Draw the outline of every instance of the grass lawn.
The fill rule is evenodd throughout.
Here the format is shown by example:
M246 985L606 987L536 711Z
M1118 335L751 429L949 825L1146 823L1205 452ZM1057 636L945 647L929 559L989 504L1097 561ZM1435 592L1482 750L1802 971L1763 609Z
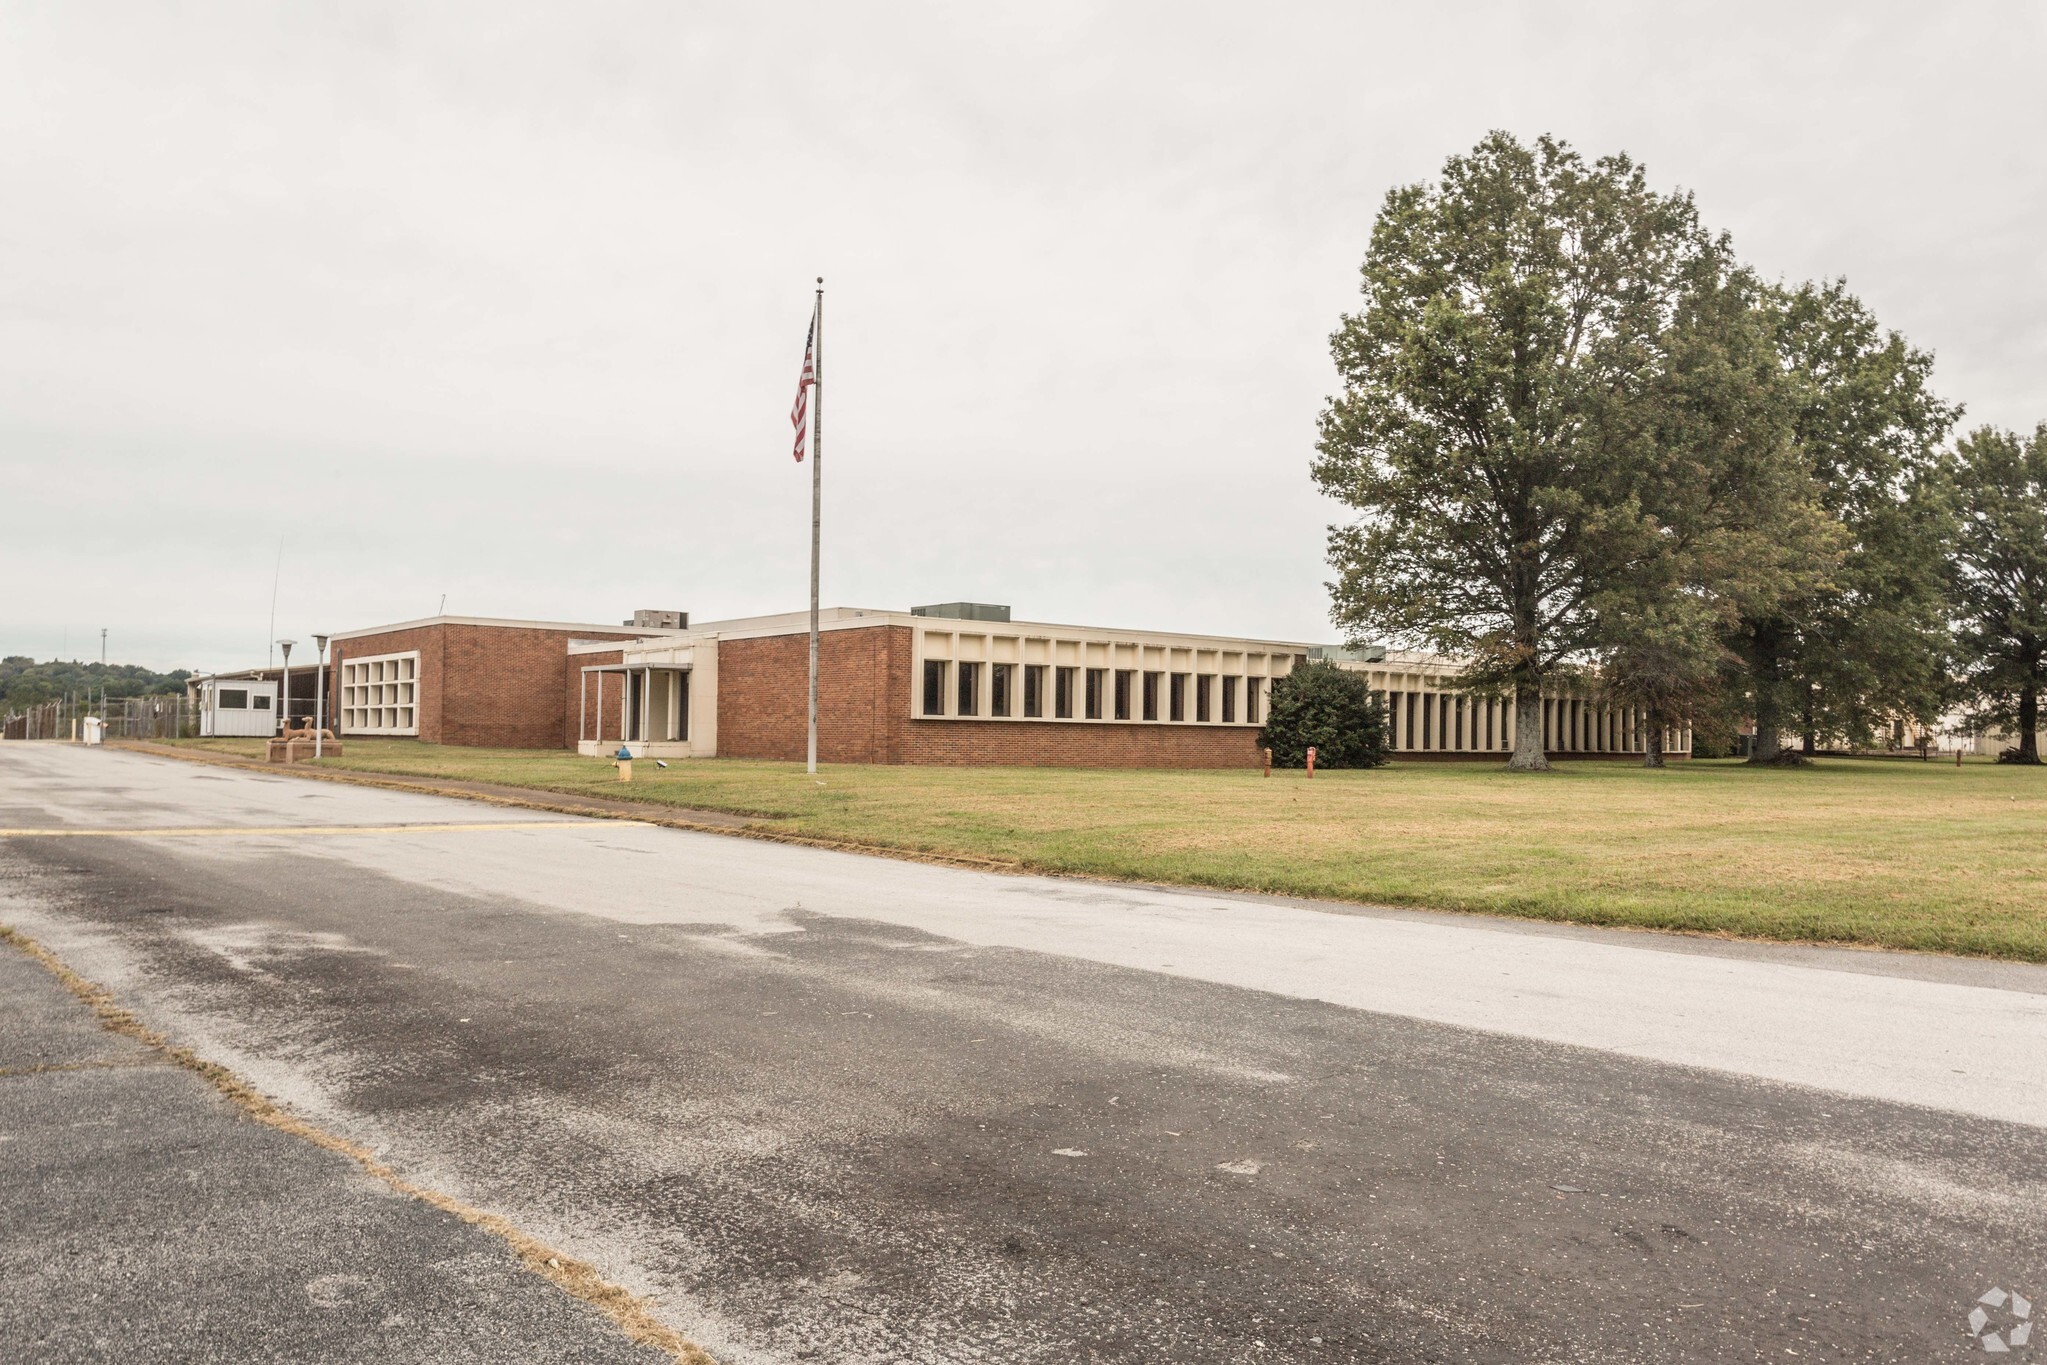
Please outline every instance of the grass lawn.
M1370 772L1280 773L828 766L813 780L797 765L736 760L674 760L665 772L641 761L631 785L618 784L610 762L557 751L481 750L352 739L332 768L510 784L781 818L793 833L891 848L1012 860L1031 869L1603 924L1691 930L1739 936L1871 945L2047 961L2047 771L1989 764L1824 760L1807 769L1752 770L1732 762L1679 762L1659 774L1621 763L1566 763L1551 775L1513 775L1488 765L1398 765ZM200 740L185 746L255 755L262 741Z

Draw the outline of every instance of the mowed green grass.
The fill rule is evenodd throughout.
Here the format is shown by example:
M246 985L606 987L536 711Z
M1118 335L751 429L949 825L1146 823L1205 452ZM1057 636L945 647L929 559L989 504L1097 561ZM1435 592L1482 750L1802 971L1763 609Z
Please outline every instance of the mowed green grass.
M1400 765L1368 772L1281 773L830 766L811 779L799 765L735 760L673 760L666 771L640 761L632 785L619 784L610 761L557 752L442 748L409 741L350 741L337 769L502 783L765 816L802 835L919 852L1010 860L1037 870L1600 924L1686 930L1749 937L1868 945L2047 961L2047 771L1989 764L1824 760L1807 769L1753 770L1732 762L1680 762L1659 773L1620 763L1567 763L1548 775L1510 774L1490 765ZM259 741L189 741L190 747L256 753Z

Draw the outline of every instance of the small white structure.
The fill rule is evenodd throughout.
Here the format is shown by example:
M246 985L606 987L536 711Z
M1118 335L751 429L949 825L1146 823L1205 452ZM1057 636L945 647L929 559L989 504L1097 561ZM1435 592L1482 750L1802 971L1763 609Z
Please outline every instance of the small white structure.
M277 713L278 681L257 678L212 675L191 680L191 688L196 694L199 713L199 732L202 737L272 737L278 732Z

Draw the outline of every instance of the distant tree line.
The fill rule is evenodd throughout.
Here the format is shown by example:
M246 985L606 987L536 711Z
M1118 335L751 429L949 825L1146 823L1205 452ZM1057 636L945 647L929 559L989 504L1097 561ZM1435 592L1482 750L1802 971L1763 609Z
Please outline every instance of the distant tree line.
M1647 713L1648 731L1690 720L1706 733L1752 719L1759 763L1838 743L1865 744L1899 719L1928 724L1958 704L2019 731L2022 761L2034 762L2040 688L2047 683L2047 423L2029 437L1984 426L1953 440L1961 409L1931 390L1932 356L1883 326L1840 280L1794 285L1763 281L1700 218L1691 195L1660 192L1625 154L1587 161L1563 142L1496 133L1446 164L1440 181L1395 188L1376 219L1362 269L1362 302L1331 337L1342 389L1323 410L1314 479L1357 516L1330 532L1334 616L1354 640L1386 639L1468 657L1462 683L1512 700L1515 769L1543 769L1540 695L1545 684L1573 677Z
M54 660L38 664L29 655L0 658L0 712L16 710L70 696L99 696L103 686L108 697L130 697L182 693L191 671L181 669L162 674L136 665L88 663Z

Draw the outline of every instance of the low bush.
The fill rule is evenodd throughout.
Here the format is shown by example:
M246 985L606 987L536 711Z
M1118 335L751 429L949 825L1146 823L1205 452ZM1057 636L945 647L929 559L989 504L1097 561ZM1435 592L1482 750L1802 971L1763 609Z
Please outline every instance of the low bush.
M1375 768L1389 761L1384 713L1364 674L1343 669L1330 662L1312 662L1304 665L1272 684L1266 721L1258 743L1271 749L1274 766L1305 767L1307 748L1316 748L1318 768Z

